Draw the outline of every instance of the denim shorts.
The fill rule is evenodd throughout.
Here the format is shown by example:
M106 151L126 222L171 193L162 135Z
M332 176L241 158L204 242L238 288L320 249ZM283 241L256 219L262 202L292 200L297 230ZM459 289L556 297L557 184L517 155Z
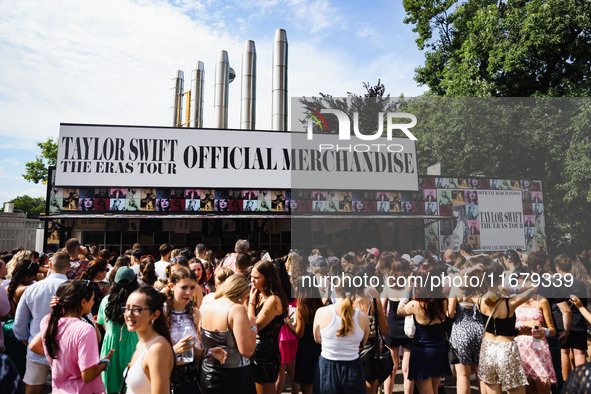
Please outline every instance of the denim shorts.
M333 361L320 356L315 374L313 390L314 394L330 394L363 393L366 391L365 377L362 363L360 358L350 361Z

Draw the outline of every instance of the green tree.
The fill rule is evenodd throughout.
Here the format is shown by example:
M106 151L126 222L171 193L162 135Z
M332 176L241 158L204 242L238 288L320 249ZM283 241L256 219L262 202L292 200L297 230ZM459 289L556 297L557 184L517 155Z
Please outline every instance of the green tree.
M429 94L444 96L590 96L591 89L591 2L582 0L565 1L559 0L402 0L406 13L405 23L414 25L413 31L419 34L416 40L419 49L425 51L425 64L416 69L415 79L421 84L429 86Z
M425 63L416 69L415 80L429 88L427 96L468 97L540 97L591 96L591 2L578 0L402 0L407 14L406 21L418 35L416 46L425 53ZM516 112L508 107L494 115L484 110L496 104L474 102L439 102L436 110L433 102L418 100L412 106L421 116L417 129L419 166L423 167L441 161L444 173L449 175L480 174L493 177L543 180L547 231L550 247L556 247L563 236L568 233L576 242L589 241L591 218L588 207L591 202L591 141L590 124L591 100L579 99L575 101L537 101L524 106L530 113L519 112L520 103L513 102Z
M27 218L31 218L39 216L44 214L46 205L45 199L41 197L35 198L25 195L19 196L8 202L13 203L15 211L19 211L27 214Z
M25 180L36 183L42 182L45 184L48 178L48 167L56 165L57 159L57 153L58 145L57 141L52 138L48 138L45 142L37 142L37 146L42 150L40 156L36 156L34 161L25 162L26 172L22 175Z

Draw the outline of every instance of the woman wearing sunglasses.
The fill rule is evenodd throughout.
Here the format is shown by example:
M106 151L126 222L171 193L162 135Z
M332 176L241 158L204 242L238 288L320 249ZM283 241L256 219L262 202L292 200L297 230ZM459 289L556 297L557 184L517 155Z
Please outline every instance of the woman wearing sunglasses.
M156 289L145 286L139 288L128 297L127 302L123 309L126 326L128 331L137 333L139 341L124 378L127 386L127 394L162 394L169 393L170 387L170 378L174 365L174 355L168 327L163 311L164 298Z

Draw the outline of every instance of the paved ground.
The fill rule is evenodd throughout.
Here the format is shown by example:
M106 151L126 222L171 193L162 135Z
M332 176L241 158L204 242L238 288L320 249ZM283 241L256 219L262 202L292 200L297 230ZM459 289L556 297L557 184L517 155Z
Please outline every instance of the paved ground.
M457 392L455 384L456 384L456 378L453 376L449 377L446 377L445 381L443 385L443 391L440 390L440 393L452 394ZM403 379L402 374L399 369L396 376L394 389L393 394L403 393ZM475 394L479 393L477 385L477 381L475 379L471 381L471 389L472 394ZM283 393L291 393L291 389L287 388L283 390Z

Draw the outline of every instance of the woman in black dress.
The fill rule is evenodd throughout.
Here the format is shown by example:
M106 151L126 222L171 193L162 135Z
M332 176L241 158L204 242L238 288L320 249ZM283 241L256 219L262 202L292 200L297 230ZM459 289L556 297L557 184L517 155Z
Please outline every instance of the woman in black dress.
M287 310L287 302L276 269L271 261L259 261L253 268L251 272L251 280L253 284L249 298L248 313L249 317L256 317L257 341L256 348L251 360L254 365L254 377L258 394L270 394L275 393L275 384L277 380L281 361L278 340L279 332L284 323Z
M408 297L409 289L402 286L406 283L406 278L410 273L410 267L408 262L404 259L396 259L392 261L390 274L386 281L382 295L384 303L384 310L387 311L388 332L385 338L385 344L390 350L394 364L392 374L384 383L384 392L391 393L394 387L394 378L398 369L400 359L399 354L401 348L403 352L402 365L402 370L404 381L404 393L408 394L413 392L414 386L414 382L408 379L408 371L410 352L412 345L412 339L407 336L404 331L404 326L405 318L397 315L397 310L401 299Z
M408 380L414 380L420 393L432 394L437 392L441 378L451 374L450 365L447 358L449 346L444 334L444 323L446 319L448 302L441 293L441 289L435 288L428 292L424 287L415 287L415 298L406 304L406 300L401 300L398 309L398 316L413 316L415 331L409 362ZM429 258L419 269L415 275L427 278L427 267L436 265L434 258Z
M299 340L296 354L295 371L295 376L294 381L300 385L303 394L311 394L313 389L314 374L321 351L321 345L315 342L313 332L313 323L315 314L318 309L323 306L322 300L317 287L313 285L313 274L307 273L298 278L297 288L298 300L296 313L295 326L290 320L286 319L286 325L296 336Z

